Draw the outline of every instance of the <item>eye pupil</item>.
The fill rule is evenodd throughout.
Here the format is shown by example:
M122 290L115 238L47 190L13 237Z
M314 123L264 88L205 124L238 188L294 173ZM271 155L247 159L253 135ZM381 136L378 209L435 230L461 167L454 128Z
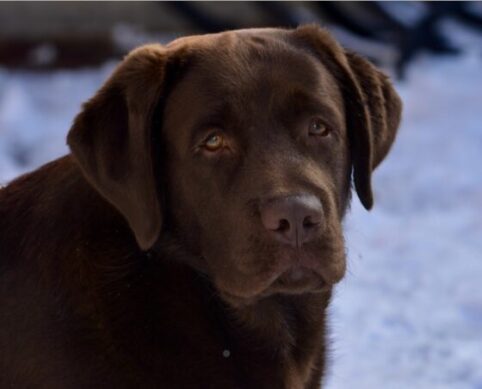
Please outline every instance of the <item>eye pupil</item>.
M209 136L205 142L205 146L208 150L213 151L219 149L223 144L223 139L220 135L216 134L212 134L214 135Z
M219 137L216 135L214 135L209 138L207 143L212 145L212 144L216 145L219 141Z
M318 118L315 118L310 121L309 131L310 135L316 135L323 136L328 135L329 131L327 127L324 124L322 120Z

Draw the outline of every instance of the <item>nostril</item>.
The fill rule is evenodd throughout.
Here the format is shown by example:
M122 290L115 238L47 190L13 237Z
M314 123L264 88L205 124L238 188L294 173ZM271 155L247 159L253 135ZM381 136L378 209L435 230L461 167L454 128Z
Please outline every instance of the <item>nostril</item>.
M318 219L311 216L306 216L303 220L303 228L309 229L312 228L316 227L320 225L320 221Z
M289 230L290 228L290 224L288 220L286 219L281 219L280 221L279 219L279 224L277 229L274 231L280 232L284 232Z

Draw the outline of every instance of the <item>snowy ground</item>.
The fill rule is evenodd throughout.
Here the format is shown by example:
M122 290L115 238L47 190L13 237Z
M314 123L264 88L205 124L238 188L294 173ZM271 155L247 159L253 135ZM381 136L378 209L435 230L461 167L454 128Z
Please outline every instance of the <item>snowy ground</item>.
M401 131L393 151L375 175L374 182L376 201L374 210L367 214L356 199L345 226L349 253L349 273L337 289L331 312L333 360L327 387L331 389L425 388L482 389L482 46L478 40L465 56L453 58L421 58L409 69L407 82L397 86L405 102L405 112ZM46 74L19 73L0 69L0 184L4 184L14 177L66 152L65 135L82 101L92 95L113 68L111 63L99 69L55 72Z

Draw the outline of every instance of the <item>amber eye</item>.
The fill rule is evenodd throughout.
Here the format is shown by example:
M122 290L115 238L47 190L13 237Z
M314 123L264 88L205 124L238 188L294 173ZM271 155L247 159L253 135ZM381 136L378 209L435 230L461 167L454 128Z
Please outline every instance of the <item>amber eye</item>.
M309 134L315 136L327 136L330 132L328 128L323 122L320 118L315 118L310 119L309 128Z
M204 141L203 145L207 150L212 152L218 150L224 146L224 140L223 136L217 133L213 133L215 134L212 134Z

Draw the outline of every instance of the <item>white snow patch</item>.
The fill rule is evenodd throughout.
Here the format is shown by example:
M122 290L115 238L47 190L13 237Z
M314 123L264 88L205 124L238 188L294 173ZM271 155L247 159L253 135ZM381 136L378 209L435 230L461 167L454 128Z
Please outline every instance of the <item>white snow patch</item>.
M65 141L66 135L75 115L79 112L81 104L90 97L97 90L113 69L113 64L107 64L100 68L76 71L60 71L49 73L18 72L0 69L0 185L4 184L18 175L28 171L52 159L60 156L68 152Z

